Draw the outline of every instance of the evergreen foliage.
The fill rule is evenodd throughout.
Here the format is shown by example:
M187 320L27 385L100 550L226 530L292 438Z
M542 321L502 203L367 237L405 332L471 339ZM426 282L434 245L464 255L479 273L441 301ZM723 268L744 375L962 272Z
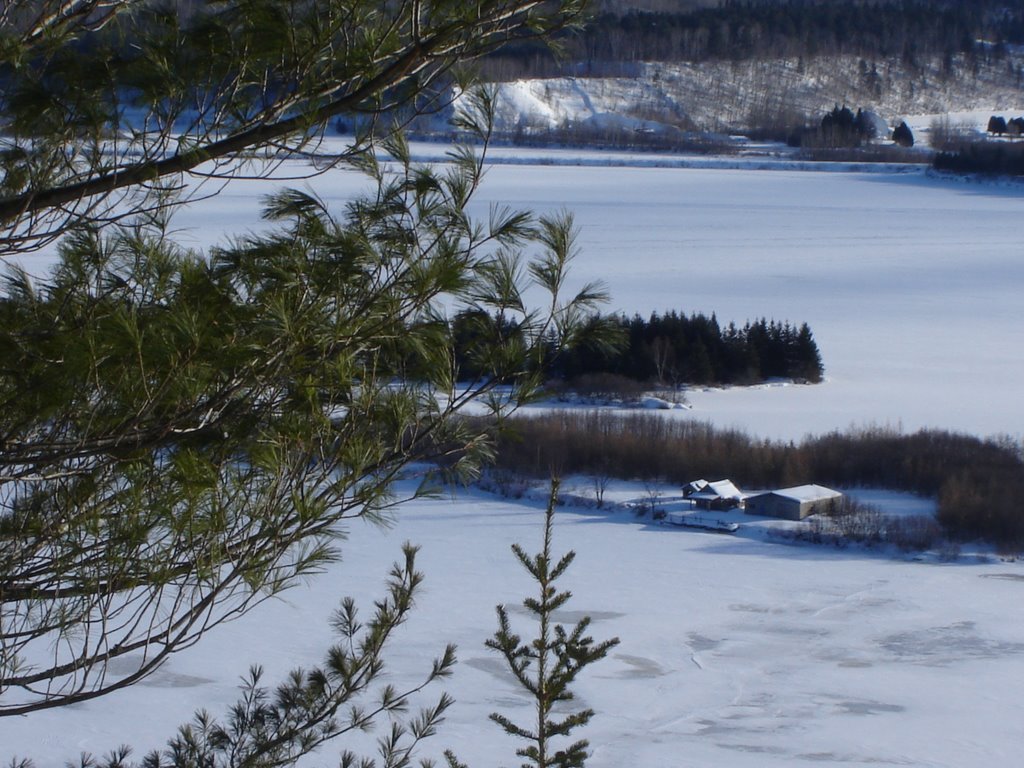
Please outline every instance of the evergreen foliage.
M438 459L452 477L468 477L489 454L491 428L480 431L453 417L472 399L488 397L495 382L514 377L513 396L486 400L496 414L517 406L538 385L536 358L573 337L602 294L590 286L568 301L558 297L574 246L571 218L495 210L485 225L466 214L482 174L482 159L459 148L446 169L415 166L400 133L371 131L381 117L427 106L454 65L513 38L541 36L578 18L577 2L422 0L382 4L365 0L226 0L203 4L118 0L11 0L0 5L0 259L59 240L59 265L48 278L9 268L0 297L0 684L0 717L91 699L138 682L217 623L239 615L330 561L351 517L384 518L395 505L391 485L410 461ZM314 151L328 117L353 113L366 127L351 150L304 166L309 176L342 164L368 173L373 191L338 213L309 193L285 189L267 197L264 215L276 228L200 255L175 243L172 210L194 199L196 181L269 175L285 160ZM475 341L489 365L487 380L454 394L452 340L444 308L501 311L518 325L517 344L510 349L496 332ZM483 92L460 126L485 145L490 134L491 96ZM548 293L544 310L534 311L521 297L530 284ZM393 159L393 173L378 165L369 143L378 141ZM115 677L108 667L131 660L131 671Z
M992 115L989 120L987 126L987 131L996 135L1001 135L1007 132L1007 122L1005 118L1001 116Z
M450 675L455 661L454 646L448 646L419 684L403 692L380 682L386 671L385 650L394 632L407 619L423 577L415 568L416 548L406 544L402 562L393 564L385 598L375 602L372 617L363 623L352 598L344 598L330 621L339 641L328 649L322 664L308 669L295 669L271 692L262 684L263 670L253 666L241 686L242 695L222 720L204 710L198 711L192 722L181 726L164 750L150 752L139 763L131 759L131 747L121 746L100 757L83 755L78 764L82 768L226 768L289 766L329 741L350 732L369 730L378 720L387 719L391 725L377 741L382 766L408 766L421 742L434 734L452 700L445 694L413 716L407 714L412 698L432 684ZM376 768L377 760L360 757L345 749L339 758L341 767Z
M859 107L855 115L847 105L840 108L837 104L833 109L822 117L820 124L812 129L799 130L789 140L789 145L819 148L851 148L858 147L877 136L877 130L869 114Z
M902 121L894 130L892 136L893 141L900 146L905 147L914 147L914 137L912 132L906 122Z
M750 384L773 378L789 378L815 383L820 382L824 373L820 353L809 326L805 323L798 327L763 318L738 328L733 322L722 329L716 317L695 313L689 316L673 311L661 314L654 313L646 320L638 315L631 318L619 315L593 319L592 323L603 323L617 329L621 344L598 346L583 344L561 353L553 362L552 371L569 382L584 376L609 373L638 381L665 384Z
M0 255L39 248L82 220L103 221L130 213L163 209L173 200L215 193L220 179L241 176L268 177L281 159L317 153L326 122L344 114L359 129L353 147L337 156L324 156L310 175L367 148L371 134L445 102L455 65L515 40L537 40L580 19L584 0L480 0L410 0L382 3L371 0L220 0L200 3L147 0L4 0L0 8Z
M557 501L559 483L554 479L545 513L543 545L540 553L530 556L517 543L512 546L513 553L538 586L538 595L522 601L526 610L538 623L538 635L530 640L525 640L513 631L508 612L503 605L496 606L499 628L486 646L500 654L517 682L531 697L535 706L535 722L521 725L499 712L489 716L508 734L526 742L516 753L524 759L523 768L582 768L588 756L586 740L578 740L560 747L557 740L569 737L572 731L587 724L594 714L592 709L574 710L560 716L558 710L574 700L572 685L582 670L603 658L619 643L618 637L596 643L587 633L591 619L586 616L569 629L555 622L558 611L562 610L571 598L571 593L555 586L574 560L575 553L570 551L557 560L552 551L554 508Z
M345 520L357 516L380 517L394 505L390 486L409 461L441 460L449 473L466 477L488 454L487 435L452 417L469 401L486 396L498 381L515 379L512 395L488 401L496 414L513 408L538 387L536 358L578 333L576 318L592 310L603 294L589 286L567 302L557 297L573 247L569 217L543 217L535 226L524 212L495 213L485 228L470 220L465 209L483 173L478 157L462 152L447 171L413 166L401 141L388 145L402 168L393 178L372 162L364 165L378 187L338 219L316 198L293 190L270 198L265 215L284 224L280 232L245 238L204 258L179 250L164 231L143 223L102 233L85 228L62 244L62 264L48 281L13 272L0 299L2 369L0 553L0 714L11 715L94 697L144 678L175 650L193 644L211 625L246 611L331 559ZM487 380L454 395L451 339L440 303L500 310L515 320L519 334L512 350L499 332L476 338L475 345L489 365ZM533 311L522 302L526 274L534 287L549 293L548 311ZM123 678L102 674L111 660L132 654L138 667ZM529 244L542 254L527 263L519 254ZM61 654L40 653L61 636Z

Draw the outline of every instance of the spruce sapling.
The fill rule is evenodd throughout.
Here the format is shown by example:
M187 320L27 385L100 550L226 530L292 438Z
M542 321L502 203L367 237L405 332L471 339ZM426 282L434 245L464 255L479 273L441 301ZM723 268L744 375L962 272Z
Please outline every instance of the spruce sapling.
M539 624L538 637L525 642L512 631L507 610L501 605L497 606L499 629L485 645L501 654L518 683L529 692L535 701L536 721L528 724L519 724L499 713L492 713L489 718L499 724L508 734L525 740L527 745L517 750L517 755L525 759L522 768L582 768L588 755L588 741L581 739L559 749L551 740L569 736L570 732L588 722L594 713L591 709L572 711L565 715L553 713L559 704L571 702L574 698L571 686L582 669L603 658L619 641L617 637L597 643L587 633L591 618L585 617L570 630L555 622L556 613L572 598L570 591L561 591L554 585L573 561L575 553L571 550L553 564L552 547L553 519L559 484L554 479L545 515L543 547L539 554L530 557L517 543L512 545L513 553L534 579L539 589L539 596L525 598L523 605Z

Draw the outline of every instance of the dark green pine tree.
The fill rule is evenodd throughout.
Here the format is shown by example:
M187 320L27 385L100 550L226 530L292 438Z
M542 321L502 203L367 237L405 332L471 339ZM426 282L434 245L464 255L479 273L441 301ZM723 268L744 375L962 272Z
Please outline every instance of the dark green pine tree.
M800 328L796 340L796 351L797 361L793 375L798 378L802 378L811 383L820 383L823 377L824 369L820 352L807 323L803 323Z
M906 122L902 122L893 130L892 139L898 145L909 148L914 146L914 138L911 130Z

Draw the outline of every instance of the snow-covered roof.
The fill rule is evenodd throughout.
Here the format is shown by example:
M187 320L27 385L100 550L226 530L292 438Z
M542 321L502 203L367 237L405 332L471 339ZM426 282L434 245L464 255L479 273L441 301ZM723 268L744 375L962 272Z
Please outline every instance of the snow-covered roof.
M704 493L713 493L720 498L731 498L740 499L744 496L735 485L729 480L721 480L708 483Z
M714 480L716 481L706 483L700 489L700 493L691 495L690 499L708 499L713 501L716 499L742 499L743 495L739 492L739 488L732 484L732 480ZM697 480L697 482L702 482L702 480ZM690 485L695 485L695 483L690 483Z
M777 495L800 502L809 502L842 497L841 493L832 489L822 486L814 484L808 484L772 491Z

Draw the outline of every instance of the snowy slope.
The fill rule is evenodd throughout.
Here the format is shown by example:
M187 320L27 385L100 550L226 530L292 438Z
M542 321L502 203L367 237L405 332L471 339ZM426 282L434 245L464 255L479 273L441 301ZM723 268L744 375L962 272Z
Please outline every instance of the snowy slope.
M498 130L509 133L568 128L589 131L637 130L674 132L679 130L728 131L751 127L793 127L808 118L815 119L838 103L874 110L893 126L908 115L943 114L953 112L1024 113L1024 100L1018 75L1009 74L1024 65L1024 55L1014 52L1004 61L979 64L976 72L962 63L952 75L943 71L940 59L922 61L920 69L910 72L898 60L870 62L852 56L731 62L640 64L637 77L570 77L517 81L500 84Z

